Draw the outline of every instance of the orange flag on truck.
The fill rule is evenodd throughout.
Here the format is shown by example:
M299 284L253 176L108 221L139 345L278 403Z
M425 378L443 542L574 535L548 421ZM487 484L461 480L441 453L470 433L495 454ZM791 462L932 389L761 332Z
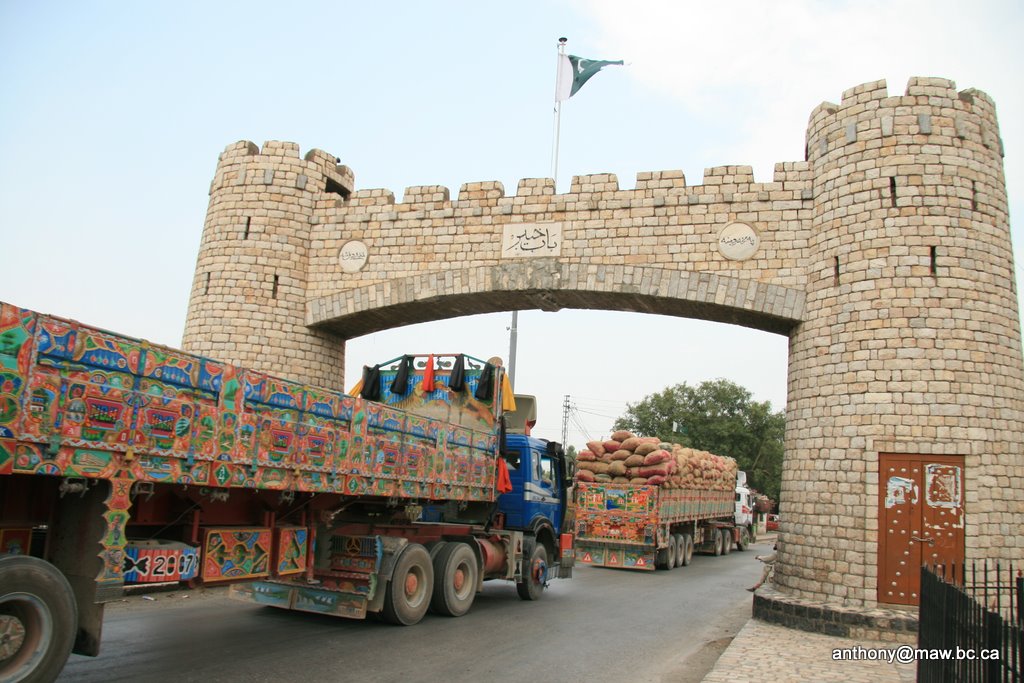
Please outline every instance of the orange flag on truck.
M424 368L423 388L425 392L431 392L435 390L434 381L434 355L430 354L427 360L425 370Z
M507 464L504 458L500 456L497 459L497 468L498 472L497 483L497 490L499 494L511 492L513 489Z

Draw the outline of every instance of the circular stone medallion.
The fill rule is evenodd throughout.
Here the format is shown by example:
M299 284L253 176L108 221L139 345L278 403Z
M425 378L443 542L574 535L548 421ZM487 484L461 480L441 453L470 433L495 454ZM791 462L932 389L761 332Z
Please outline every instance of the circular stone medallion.
M339 260L343 271L347 273L354 273L360 271L366 264L368 256L368 248L362 241L348 241L341 249L339 253Z
M747 260L755 254L759 246L759 236L752 226L741 222L732 222L725 226L718 235L718 247L721 254L729 260Z

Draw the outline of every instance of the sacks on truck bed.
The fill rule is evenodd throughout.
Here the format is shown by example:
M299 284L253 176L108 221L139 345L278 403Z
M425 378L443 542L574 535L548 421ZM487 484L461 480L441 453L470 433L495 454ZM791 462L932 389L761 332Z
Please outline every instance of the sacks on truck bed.
M589 441L578 457L578 481L611 481L636 485L656 485L673 488L712 490L734 490L738 466L733 458L661 441L656 437L640 437L627 430L620 430L613 433L608 441Z

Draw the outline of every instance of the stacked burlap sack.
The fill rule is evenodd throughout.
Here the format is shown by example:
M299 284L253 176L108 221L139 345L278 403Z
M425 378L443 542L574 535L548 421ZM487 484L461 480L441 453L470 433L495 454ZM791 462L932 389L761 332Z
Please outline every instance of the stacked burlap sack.
M586 482L607 482L637 485L654 485L672 488L711 490L734 490L738 466L734 459L661 441L655 437L639 437L626 430L614 432L608 441L589 441L586 449L578 452L576 480Z

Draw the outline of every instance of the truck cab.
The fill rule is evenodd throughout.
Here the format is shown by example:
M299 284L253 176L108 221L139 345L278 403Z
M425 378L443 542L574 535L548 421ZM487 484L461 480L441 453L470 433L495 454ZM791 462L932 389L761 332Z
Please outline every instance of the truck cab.
M573 474L561 444L531 436L530 432L536 421L536 400L533 396L516 394L516 410L505 414L505 431L501 456L509 474L511 489L498 497L497 515L502 519L505 528L526 531L549 549L549 557L561 557L559 577L571 576L571 546L565 549L562 535L568 532L566 517Z
M745 471L738 471L735 492L735 505L734 520L737 531L736 541L738 549L743 550L750 543L756 541L757 529L755 518L753 494L747 484L747 479Z
M504 515L506 528L525 530L537 530L543 526L549 526L555 539L563 531L569 478L566 475L566 460L560 444L524 435L511 433L506 435L506 448L503 454L509 473L512 490L501 495L498 500L498 511Z

